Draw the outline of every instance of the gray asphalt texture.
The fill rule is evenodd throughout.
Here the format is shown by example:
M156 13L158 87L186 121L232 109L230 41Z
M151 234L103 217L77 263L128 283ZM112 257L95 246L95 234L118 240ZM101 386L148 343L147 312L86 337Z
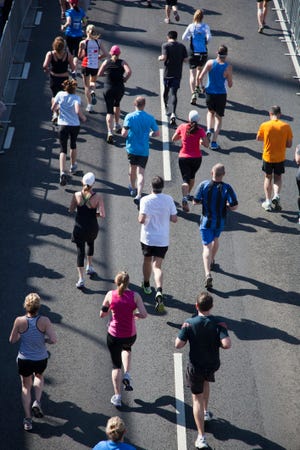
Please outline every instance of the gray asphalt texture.
M78 144L80 171L96 173L96 189L103 194L108 218L100 221L100 232L95 247L95 265L98 275L94 280L87 280L84 292L76 290L76 250L70 239L74 218L67 213L72 193L80 188L81 175L72 176L66 187L60 188L58 164L59 148L57 136L50 123L50 89L41 65L54 37L59 34L60 17L58 2L39 2L43 15L41 25L32 29L26 60L31 62L29 78L19 83L11 119L16 131L11 148L0 159L1 194L0 251L2 260L0 276L1 308L1 358L0 408L1 450L81 450L91 448L105 436L106 419L117 413L123 417L128 428L126 439L140 450L177 450L173 356L175 337L183 320L193 314L195 297L203 287L202 249L198 231L200 207L194 206L188 215L181 211L181 180L177 160L178 146L171 145L172 182L166 183L165 192L171 194L178 203L179 223L172 225L170 246L164 265L164 291L166 295L166 315L158 316L154 309L154 296L143 296L149 315L147 319L138 323L138 338L133 350L132 372L134 391L123 394L124 406L118 411L109 403L112 393L110 360L106 345L106 320L100 320L98 316L104 294L113 287L113 277L119 269L128 269L132 289L140 290L142 257L140 249L137 210L128 194L127 161L123 138L117 137L115 146L106 144L105 109L101 89L104 83L98 82L96 111L82 127ZM206 149L196 182L209 178L211 166L220 161L226 165L226 181L232 184L239 197L239 209L228 216L226 228L221 237L213 290L215 304L213 312L226 320L233 343L232 350L221 353L222 365L211 388L210 409L215 415L207 431L208 442L214 450L299 450L299 229L297 218L296 166L293 159L295 145L300 142L298 82L292 79L295 73L285 45L278 40L282 33L274 11L269 11L268 25L263 36L257 33L256 2L216 1L179 3L180 23L164 24L163 2L154 2L152 9L137 1L98 1L93 1L90 19L101 31L107 50L113 44L121 45L122 55L134 71L121 104L123 116L133 109L133 98L138 94L147 96L146 110L161 121L158 56L168 30L176 29L180 36L192 19L194 7L205 8L205 20L211 27L213 38L209 46L209 56L214 57L218 46L223 43L229 47L229 61L233 64L234 85L230 92L220 139L221 151L215 152ZM20 397L20 384L15 362L18 345L10 346L7 339L15 317L23 313L22 306L25 295L33 291L39 292L43 302L43 311L56 326L59 343L49 348L51 355L45 377L45 392L43 396L44 419L35 420L32 432L24 432L22 426L23 413ZM263 196L263 176L261 170L261 144L254 140L260 123L268 118L268 108L273 104L282 105L283 119L291 124L294 134L294 147L288 151L282 196L283 211L267 214L261 207ZM151 154L146 171L145 193L149 192L151 177L157 173L162 174L161 139L151 139ZM179 92L178 123L185 121L191 108L187 65ZM188 450L194 448L196 432L192 414L190 391L185 389ZM204 126L206 111L204 98L200 98L197 106ZM187 347L183 352L185 366L188 354ZM81 79L78 92L83 95Z

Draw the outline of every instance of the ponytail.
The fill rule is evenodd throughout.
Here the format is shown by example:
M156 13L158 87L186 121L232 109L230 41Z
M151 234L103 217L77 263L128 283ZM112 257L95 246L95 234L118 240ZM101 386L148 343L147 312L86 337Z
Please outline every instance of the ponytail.
M128 287L129 283L129 276L127 272L126 271L122 271L118 273L115 278L115 284L117 285L117 289L119 296L122 296L124 292Z

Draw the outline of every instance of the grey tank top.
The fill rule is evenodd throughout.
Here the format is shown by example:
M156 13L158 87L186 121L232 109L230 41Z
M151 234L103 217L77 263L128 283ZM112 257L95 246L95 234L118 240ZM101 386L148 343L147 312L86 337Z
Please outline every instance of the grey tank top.
M35 317L26 317L28 326L27 330L21 333L21 342L19 351L18 358L23 359L35 361L46 359L48 356L48 354L45 342L45 335L37 327L37 322L40 317L39 315Z

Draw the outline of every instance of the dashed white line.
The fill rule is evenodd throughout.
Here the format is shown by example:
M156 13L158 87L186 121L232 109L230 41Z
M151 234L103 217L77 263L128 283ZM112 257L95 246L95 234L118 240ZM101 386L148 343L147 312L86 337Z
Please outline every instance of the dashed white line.
M175 387L176 411L177 433L177 450L187 450L186 427L185 407L184 398L183 376L182 363L182 353L174 353L174 365Z
M168 116L166 115L165 108L163 98L164 83L163 82L163 69L160 69L160 86L161 108L161 113L162 131L163 161L163 165L164 181L172 181L171 172L170 156L169 145L169 137Z
M7 150L8 149L10 148L12 141L15 130L15 127L9 127L7 132L3 147L3 149Z

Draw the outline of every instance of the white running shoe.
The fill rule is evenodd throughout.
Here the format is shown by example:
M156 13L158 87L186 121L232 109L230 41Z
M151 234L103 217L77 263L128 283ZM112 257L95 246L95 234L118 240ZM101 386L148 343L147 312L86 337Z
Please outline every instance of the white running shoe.
M111 398L111 402L114 406L119 407L122 405L121 399L121 395L113 395Z

